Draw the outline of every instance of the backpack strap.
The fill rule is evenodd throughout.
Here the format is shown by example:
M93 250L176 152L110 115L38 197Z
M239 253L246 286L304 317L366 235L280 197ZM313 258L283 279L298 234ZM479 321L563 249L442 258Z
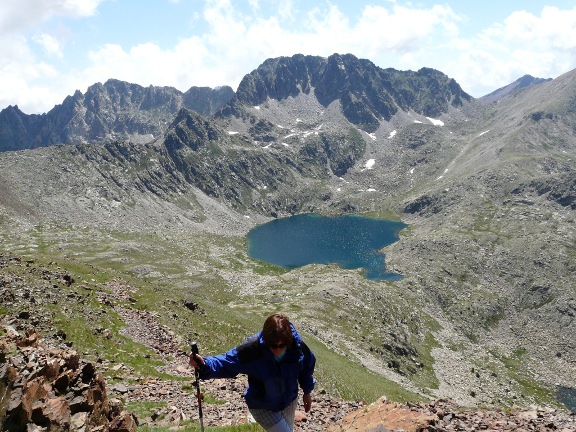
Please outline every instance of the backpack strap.
M301 340L300 343L300 348L302 352L305 356L310 356L311 351L310 349L305 342Z
M245 364L255 360L261 357L262 355L259 344L259 333L248 338L237 347L237 351L239 360L241 364Z

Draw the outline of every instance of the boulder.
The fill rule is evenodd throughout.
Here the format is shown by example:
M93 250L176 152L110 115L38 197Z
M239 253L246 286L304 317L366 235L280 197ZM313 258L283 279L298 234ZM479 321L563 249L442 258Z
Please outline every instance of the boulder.
M137 429L138 423L134 415L129 413L125 412L115 417L110 424L109 428L109 432L135 432Z
M68 349L47 348L40 344L41 336L32 329L22 335L16 332L8 332L0 342L0 346L9 346L15 348L4 358L0 368L0 430L19 431L57 431L61 430L81 432L100 429L121 432L135 432L138 420L131 414L123 411L122 403L116 400L108 401L104 379L94 363L82 359L75 351Z

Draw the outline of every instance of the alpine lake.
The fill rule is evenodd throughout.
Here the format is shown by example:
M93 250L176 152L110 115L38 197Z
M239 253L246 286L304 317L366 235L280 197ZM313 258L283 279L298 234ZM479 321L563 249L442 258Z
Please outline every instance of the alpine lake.
M314 214L303 214L275 220L254 228L248 234L248 254L251 258L290 269L312 264L336 264L345 269L362 269L366 279L392 281L401 279L402 275L386 271L385 258L380 249L399 240L399 232L407 226L404 222L372 218L358 215L349 215L330 217Z

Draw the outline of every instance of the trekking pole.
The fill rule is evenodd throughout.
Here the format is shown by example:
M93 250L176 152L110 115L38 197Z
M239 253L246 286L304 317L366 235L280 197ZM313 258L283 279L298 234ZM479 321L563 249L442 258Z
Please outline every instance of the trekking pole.
M198 403L199 415L200 424L201 428L201 432L204 432L203 416L202 403L203 396L201 392L200 387L199 377L200 373L198 369L195 368L195 382L194 384L196 388L196 394ZM199 353L198 347L196 342L191 342L191 350L195 360Z

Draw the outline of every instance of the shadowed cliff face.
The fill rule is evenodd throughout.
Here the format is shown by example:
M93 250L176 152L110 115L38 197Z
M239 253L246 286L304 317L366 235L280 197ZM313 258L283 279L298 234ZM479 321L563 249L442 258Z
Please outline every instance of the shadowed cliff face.
M374 132L382 120L387 121L400 109L406 111L411 109L420 114L434 117L446 112L450 106L458 107L472 98L462 90L458 84L442 73L433 69L423 68L417 72L388 69L381 69L368 60L359 59L350 54L344 55L335 54L327 58L298 55L267 60L257 69L244 77L237 91L238 102L258 106L268 98L280 100L300 94L313 92L321 104L326 107L335 101L339 101L344 115L351 123L368 132Z
M247 198L257 199L255 191L267 190L269 194L295 192L301 180L308 177L327 178L336 175L344 175L365 152L365 143L360 133L351 127L346 131L327 132L312 136L300 145L297 151L284 152L251 144L247 135L235 136L227 136L216 124L192 111L182 110L177 117L161 145L154 148L166 155L163 159L167 171L175 170L182 174L188 183L199 188L209 196L217 198L223 197L233 205L242 207L254 205ZM268 121L256 122L250 133L259 137L273 135L274 125Z

